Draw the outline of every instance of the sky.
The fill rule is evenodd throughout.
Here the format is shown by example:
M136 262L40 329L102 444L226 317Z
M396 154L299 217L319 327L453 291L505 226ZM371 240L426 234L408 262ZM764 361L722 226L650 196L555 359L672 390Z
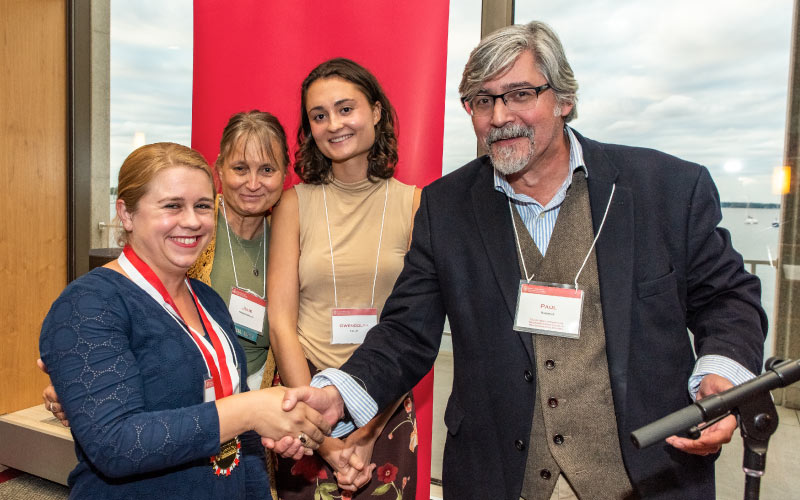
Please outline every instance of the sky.
M588 137L601 141L655 148L707 166L719 188L722 201L780 202L779 196L771 192L772 170L782 164L792 9L793 0L719 0L656 2L625 0L586 0L569 2L518 0L515 7L516 22L544 20L558 32L579 83L579 118L570 124ZM111 0L111 173L113 186L122 160L136 145L166 140L190 144L192 60L192 0ZM479 41L481 0L451 0L444 134L443 172L450 172L475 157L476 143L468 115L462 110L456 89L469 52Z

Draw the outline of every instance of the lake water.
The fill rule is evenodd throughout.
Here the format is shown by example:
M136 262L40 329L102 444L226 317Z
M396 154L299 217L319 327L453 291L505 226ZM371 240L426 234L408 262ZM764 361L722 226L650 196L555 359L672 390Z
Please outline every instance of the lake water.
M779 227L774 227L773 223L780 223L780 209L766 209L722 208L723 219L721 226L729 230L734 246L746 260L776 260L777 252L779 232Z

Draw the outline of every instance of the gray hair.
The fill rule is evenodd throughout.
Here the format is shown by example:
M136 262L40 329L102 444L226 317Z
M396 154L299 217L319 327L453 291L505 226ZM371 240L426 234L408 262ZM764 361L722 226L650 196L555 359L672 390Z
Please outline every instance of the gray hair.
M533 21L527 24L508 26L495 31L485 37L471 53L464 70L459 90L463 99L472 99L479 91L484 82L500 76L510 68L523 51L530 50L534 56L537 68L543 75L554 92L558 105L572 104L573 108L565 118L565 123L577 118L577 95L578 85L567 59L562 45L557 35L547 24L537 21Z

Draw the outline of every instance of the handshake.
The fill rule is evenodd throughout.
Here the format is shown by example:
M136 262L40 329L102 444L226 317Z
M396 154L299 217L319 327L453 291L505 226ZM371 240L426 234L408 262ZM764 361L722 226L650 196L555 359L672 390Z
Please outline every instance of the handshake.
M283 457L297 460L316 451L333 467L340 489L354 491L370 481L375 464L370 464L372 449L384 422L376 428L373 424L380 416L352 433L345 440L328 437L332 429L344 415L344 403L337 389L333 385L320 389L306 386L296 388L274 387L238 394L216 401L220 422L220 435L228 433L233 435L252 429L262 437L262 444ZM64 426L69 427L70 423L53 385L47 385L42 394L44 405ZM44 373L48 373L43 361L38 360L37 364Z
M283 457L298 460L304 456L313 454L314 450L333 468L340 488L344 490L355 491L369 482L376 465L370 463L374 444L386 422L383 413L342 440L329 437L332 429L344 415L344 403L338 390L332 385L321 389L306 386L296 388L274 387L233 395L216 402L220 423L220 434L238 434L247 430L253 430L261 436L262 444ZM45 407L65 426L70 425L53 385L47 385L42 394ZM38 367L46 374L47 370L42 361L37 360Z
M339 392L333 385L320 389L306 386L291 389L279 388L284 392L280 407L284 417L273 420L270 427L262 433L257 425L255 429L262 437L262 444L283 457L298 460L316 450L325 461L333 468L339 487L344 490L354 491L369 482L376 465L369 463L374 443L381 430L376 431L368 425L356 430L344 439L340 439L328 437L331 430L344 415L344 404ZM289 426L283 433L283 437L277 440L266 436L270 434L275 435L275 421L286 421Z

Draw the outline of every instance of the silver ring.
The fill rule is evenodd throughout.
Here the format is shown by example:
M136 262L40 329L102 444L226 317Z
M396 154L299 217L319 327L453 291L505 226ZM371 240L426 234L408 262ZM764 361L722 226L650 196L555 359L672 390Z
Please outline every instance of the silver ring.
M304 447L307 444L308 440L306 436L303 432L301 432L298 437L298 439Z
M54 403L55 402L51 401L49 403L49 410L51 413L55 413L53 409L53 405Z

